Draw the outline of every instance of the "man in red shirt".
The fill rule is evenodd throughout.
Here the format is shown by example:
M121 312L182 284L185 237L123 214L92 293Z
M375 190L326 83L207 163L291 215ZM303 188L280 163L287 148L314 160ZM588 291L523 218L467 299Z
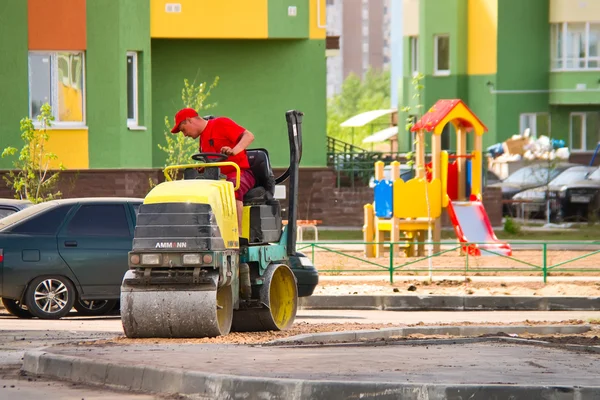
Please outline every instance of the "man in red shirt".
M200 138L199 147L201 152L221 153L229 156L226 161L237 163L241 171L239 190L235 191L238 219L238 235L242 232L243 196L255 186L255 178L250 168L245 148L254 141L254 135L228 118L222 117L206 120L198 115L193 108L184 108L177 112L175 119L175 124L170 133L182 132L184 136L195 139ZM232 182L235 187L236 179L236 169L231 166L220 167L222 173L227 176L227 180Z

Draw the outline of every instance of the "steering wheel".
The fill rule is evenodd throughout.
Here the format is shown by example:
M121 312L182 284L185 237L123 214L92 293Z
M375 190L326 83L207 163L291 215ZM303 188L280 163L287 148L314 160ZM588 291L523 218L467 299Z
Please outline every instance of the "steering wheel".
M211 158L216 159L211 162L218 162L225 161L229 156L225 154L219 153L208 153L200 152L192 155L191 158L196 161L204 162L207 163L212 161L208 160Z

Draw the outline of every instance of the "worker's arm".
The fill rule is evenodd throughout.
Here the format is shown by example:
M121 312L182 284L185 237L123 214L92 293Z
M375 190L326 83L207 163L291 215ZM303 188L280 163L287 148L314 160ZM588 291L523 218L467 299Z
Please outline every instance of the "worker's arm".
M236 155L246 148L252 143L254 139L254 135L250 131L246 130L242 135L236 146L233 149L228 147L223 147L221 150L222 153L229 155Z

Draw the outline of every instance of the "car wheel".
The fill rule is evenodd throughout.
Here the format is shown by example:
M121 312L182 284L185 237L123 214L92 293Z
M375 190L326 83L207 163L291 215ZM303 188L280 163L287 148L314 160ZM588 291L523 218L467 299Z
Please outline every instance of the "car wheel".
M56 276L36 277L28 287L25 298L25 303L32 315L41 319L59 319L67 315L73 307L75 301L76 293L74 286L69 280L63 277Z
M85 300L77 299L73 307L78 311L79 314L87 316L98 316L106 314L111 311L115 306L118 300Z
M16 300L6 298L2 298L2 303L7 311L12 315L21 318L25 319L32 318L32 316L30 312L22 306L20 302Z

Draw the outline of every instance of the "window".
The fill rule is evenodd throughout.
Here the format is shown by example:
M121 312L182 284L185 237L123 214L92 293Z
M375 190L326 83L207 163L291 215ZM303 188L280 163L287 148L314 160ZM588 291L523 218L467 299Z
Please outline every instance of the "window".
M417 75L419 71L419 56L418 41L418 37L415 36L410 38L410 48L411 54L410 58L411 62L411 71L413 76Z
M438 35L434 37L434 75L450 75L450 44L448 35Z
M43 212L23 222L16 226L11 230L13 233L47 235L54 235L62 224L63 221L72 206L68 205L49 209L47 212Z
M138 88L138 56L136 52L128 52L127 55L127 122L128 126L138 126L139 117Z
M550 136L551 131L550 126L550 117L548 113L525 113L520 115L519 133L523 133L528 128L530 137L535 138L542 135Z
M107 204L105 205L82 205L70 222L67 229L67 234L72 235L78 235L95 236L99 235L118 236L130 236L130 231L124 206L119 204Z
M43 104L47 103L51 106L56 125L84 125L84 57L82 52L29 52L29 92L30 96L29 115L35 122Z
M594 150L600 139L600 113L596 112L574 112L570 114L569 128L570 138L570 147L572 151L579 151Z
M577 23L568 23L564 23L552 24L551 29L552 34L551 38L552 70L575 70L600 69L600 55L598 51L598 43L600 39L600 23L581 22Z

